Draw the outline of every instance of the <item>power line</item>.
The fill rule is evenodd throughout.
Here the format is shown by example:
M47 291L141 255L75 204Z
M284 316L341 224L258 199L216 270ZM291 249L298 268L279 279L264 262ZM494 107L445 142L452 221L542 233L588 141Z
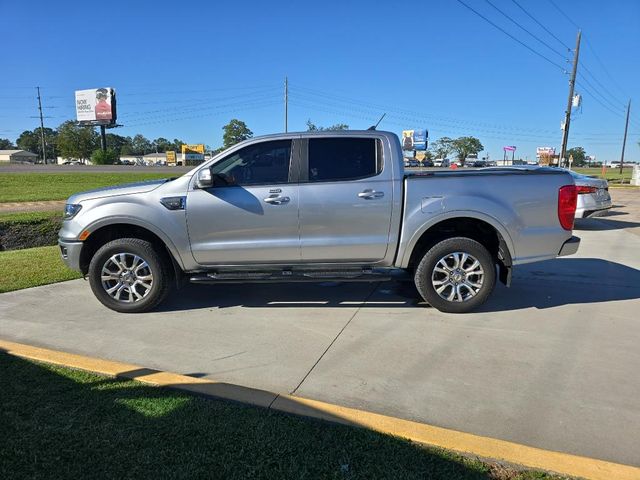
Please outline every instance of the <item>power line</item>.
M564 53L560 52L543 40L531 32L494 4L489 0L485 0L486 2L506 18L536 40L558 55L565 60L566 60Z
M261 108L273 105L281 105L281 100L260 103L262 104L252 104L251 106L243 108L236 108L232 109L206 113L205 114L176 118L174 117L163 120L152 121L148 122L135 123L131 125L123 125L123 127L128 128L171 122L174 122L193 119L210 117L224 114L250 110Z
M336 101L365 106L372 109L399 113L405 115L416 115L422 118L428 118L437 120L443 122L500 129L505 129L518 130L528 132L550 133L554 134L557 132L545 129L529 128L523 128L459 119L426 113L422 111L419 112L387 105L360 100L340 95L330 94L306 87L294 86L291 90L293 93L299 90L303 92L299 94L316 96Z
M492 21L483 15L461 0L456 0L461 4L474 13L515 41L539 57L543 59L552 65L558 68L565 73L565 68L557 63L550 59L546 56L523 42L514 36Z
M145 116L152 113L178 111L184 111L189 108L196 107L213 103L226 101L241 98L247 99L248 100L256 96L261 97L257 99L264 97L274 97L278 94L274 93L267 93L274 89L266 89L268 90L259 91L243 94L226 97L222 97L205 99L201 99L185 100L181 106L163 108L159 109L143 111L137 111L127 112L118 116L125 117ZM129 105L125 103L124 105Z
M603 107L612 113L617 116L622 116L623 114L614 110L606 104L604 103L588 89L587 90L586 85L585 85L579 82L578 84L581 89L589 94L593 100L594 100L598 103Z
M580 26L573 21L563 10L561 10L559 6L552 0L548 0L558 11L562 15L572 24L577 28L580 29Z
M539 21L531 14L519 3L515 0L511 1L518 6L523 12L537 24L550 35L562 45L569 51L573 50L567 45L542 23Z
M593 85L583 74L579 73L578 72L579 77L592 89L599 95L601 99L607 102L612 108L622 110L619 105L616 105L616 104L612 102L599 91L598 88Z

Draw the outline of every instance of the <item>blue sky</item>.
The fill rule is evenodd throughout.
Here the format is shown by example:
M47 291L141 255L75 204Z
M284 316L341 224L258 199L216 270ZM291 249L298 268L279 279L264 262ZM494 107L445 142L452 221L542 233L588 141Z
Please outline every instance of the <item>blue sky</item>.
M74 90L112 85L117 90L119 127L113 133L182 139L190 143L222 144L222 126L234 117L245 121L256 135L283 131L283 82L286 74L290 83L289 130L304 130L307 118L320 126L343 122L354 128L368 128L384 111L388 115L379 128L399 133L403 129L428 128L431 142L441 136L477 135L491 158L501 158L503 145L516 145L522 157L534 158L536 146L560 146L561 126L568 90L568 74L515 42L455 0L366 2L362 1L280 2L221 2L115 1L103 3L0 0L0 17L2 72L0 76L0 136L15 139L22 130L38 126L35 86L41 85L46 116L45 125L54 127L74 115ZM626 159L640 161L640 1L553 0L571 19L564 18L549 0L518 0L519 4L557 36L561 43L529 18L512 0L489 1L555 49L555 53L515 26L485 0L463 1L558 65L569 67L562 57L571 55L562 44L574 47L577 28L570 20L584 29L578 92L583 94L582 110L573 114L569 146L581 145L599 159L619 159L626 101L632 98L632 119Z

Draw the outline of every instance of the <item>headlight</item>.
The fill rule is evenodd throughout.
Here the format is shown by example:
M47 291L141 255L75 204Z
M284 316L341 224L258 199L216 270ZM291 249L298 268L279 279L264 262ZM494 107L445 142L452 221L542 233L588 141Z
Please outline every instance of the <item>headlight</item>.
M81 209L83 207L79 204L66 204L65 207L63 217L64 220L68 220L72 219Z

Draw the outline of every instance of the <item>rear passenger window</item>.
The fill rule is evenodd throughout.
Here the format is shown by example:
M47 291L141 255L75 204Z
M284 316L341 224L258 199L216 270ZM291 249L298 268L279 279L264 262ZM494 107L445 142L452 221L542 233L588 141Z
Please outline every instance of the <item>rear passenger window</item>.
M353 180L370 177L378 174L382 169L381 143L377 140L372 138L310 138L308 145L308 161L309 165L308 178L310 182L319 182Z

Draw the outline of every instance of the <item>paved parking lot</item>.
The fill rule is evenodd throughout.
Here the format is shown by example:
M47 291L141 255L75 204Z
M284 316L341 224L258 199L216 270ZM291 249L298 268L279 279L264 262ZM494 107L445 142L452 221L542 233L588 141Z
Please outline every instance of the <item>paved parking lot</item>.
M122 315L103 308L93 297L86 282L80 280L0 295L0 336L5 339L183 373L330 402L539 447L640 466L640 345L640 249L638 191L613 194L618 209L608 218L580 221L575 233L583 238L578 255L518 268L511 289L498 286L491 300L477 313L462 315L443 314L419 303L412 285L397 283L367 284L284 284L280 285L188 286L159 311L140 315Z

